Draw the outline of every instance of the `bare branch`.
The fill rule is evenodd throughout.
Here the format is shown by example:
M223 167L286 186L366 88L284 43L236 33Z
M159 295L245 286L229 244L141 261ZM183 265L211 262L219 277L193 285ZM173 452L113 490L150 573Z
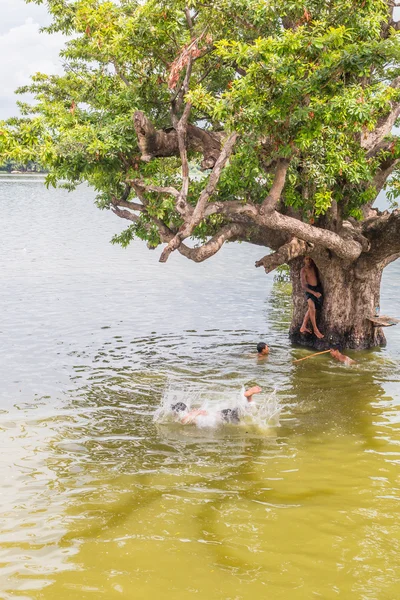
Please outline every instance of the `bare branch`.
M382 162L379 169L376 173L371 184L376 188L377 196L384 187L388 179L394 170L397 165L399 164L400 160L396 158L391 157Z
M135 186L135 189L139 188L145 192L155 192L160 194L164 194L171 195L175 197L179 197L179 191L175 188L171 186L166 187L146 184L141 180L135 179L137 180L128 180L128 182Z
M254 264L257 268L263 266L267 274L269 273L279 266L287 264L292 260L300 256L304 256L305 254L313 249L313 244L307 243L294 237L292 240L273 253L265 256Z
M363 235L369 239L371 245L371 249L369 255L372 260L377 263L381 263L385 266L394 260L400 252L400 208L391 212L387 211L364 222L363 227Z
M207 242L198 248L190 248L184 244L179 245L178 251L184 256L197 263L202 262L217 253L226 241L245 234L245 231L243 226L237 224L233 224L223 228Z
M170 241L168 245L164 250L160 258L160 262L166 262L170 254L179 247L182 241L190 236L195 228L201 221L204 217L204 212L209 199L215 191L222 172L232 152L238 136L236 133L232 133L229 137L225 144L210 176L206 186L200 195L196 206L192 214L188 214L188 218L174 238Z
M112 202L114 207L122 207L130 209L130 210L142 212L146 209L145 208L142 204L140 204L133 202L121 200L116 199L116 200Z
M139 218L138 216L128 210L121 210L116 206L112 208L112 212L121 218L123 218L129 220L133 222L137 222Z
M206 207L204 213L204 218L216 214L220 214L232 218L239 218L241 217L248 222L256 222L258 215L258 207L253 204L245 203L238 201L226 201L220 202L209 203Z
M279 159L277 165L274 181L270 191L268 195L264 201L261 206L260 213L261 215L265 213L274 209L277 204L279 200L284 187L286 181L286 177L290 161L286 159Z
M189 168L187 152L187 141L186 143L188 121L191 109L191 103L186 103L182 116L177 124L176 129L178 137L178 143L181 161L182 179L182 184L180 193L176 201L177 208L186 214L191 210L187 203L187 199L189 188Z
M111 200L112 203L115 208L122 207L129 208L130 210L137 211L141 212L145 210L144 205L129 201L128 200L132 187L129 182L126 182L125 188L124 192L120 198L113 196Z
M191 230L198 225L203 218L206 205L208 201L215 191L217 185L223 170L233 151L235 145L238 138L238 134L234 132L228 138L224 145L220 155L217 160L208 181L207 185L201 193L192 217L191 224L190 223Z
M189 9L186 5L184 11L188 27L190 31L192 37L193 37L194 31L194 26L191 14Z
M359 257L362 251L362 247L360 243L352 239L350 235L348 239L345 231L340 235L333 232L310 225L299 220L282 214L275 210L264 217L261 217L260 224L270 228L276 228L285 231L298 238L305 241L320 245L333 251L341 258L353 261Z

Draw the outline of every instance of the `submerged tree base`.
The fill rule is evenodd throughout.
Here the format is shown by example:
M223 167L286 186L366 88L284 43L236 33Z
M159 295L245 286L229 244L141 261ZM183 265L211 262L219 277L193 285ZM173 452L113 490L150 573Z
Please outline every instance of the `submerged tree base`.
M303 262L300 258L291 262L291 278L293 286L292 296L294 308L292 321L290 329L290 339L292 343L314 348L318 350L324 350L334 346L350 349L361 350L386 345L386 340L382 328L373 324L369 318L380 304L380 287L382 272L382 265L364 259L364 257L352 264L325 253L314 253L315 259L318 266L322 285L324 292L324 302L322 310L317 312L317 324L324 338L318 339L314 334L300 333L300 329L307 307L304 291L301 287L300 278L300 272Z
M343 349L365 350L375 347L382 347L386 346L386 339L381 328L375 328L372 336L362 338L353 336L352 334L345 335L330 331L326 333L324 339L319 339L313 334L302 334L299 329L295 331L291 331L289 335L292 344L307 347L314 348L318 350L325 350L337 346Z

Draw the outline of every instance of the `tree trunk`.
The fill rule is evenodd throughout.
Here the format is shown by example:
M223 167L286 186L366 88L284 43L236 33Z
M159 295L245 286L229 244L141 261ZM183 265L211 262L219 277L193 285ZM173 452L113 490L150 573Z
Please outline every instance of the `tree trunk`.
M290 339L294 343L319 349L326 349L338 344L341 348L364 349L379 346L384 346L386 342L382 329L374 326L367 318L374 315L376 309L380 304L380 286L383 267L371 263L363 254L356 262L350 263L339 259L328 253L312 257L318 267L320 278L324 292L324 302L322 310L317 312L317 324L324 337L321 341L314 335L300 333L300 328L307 309L307 304L304 292L301 287L300 278L300 271L304 262L303 258L298 258L290 262L291 277L293 288L293 316L290 331Z

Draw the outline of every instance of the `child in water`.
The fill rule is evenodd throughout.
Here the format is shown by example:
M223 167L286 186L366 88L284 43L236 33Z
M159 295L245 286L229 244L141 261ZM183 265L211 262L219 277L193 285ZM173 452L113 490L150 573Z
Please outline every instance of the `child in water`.
M259 342L257 345L257 355L259 359L262 359L266 357L269 353L269 349L268 345L264 342Z
M330 355L337 360L342 363L348 366L350 366L356 364L356 361L347 356L342 354L339 350L338 348L334 348L330 350Z
M171 409L181 424L196 424L204 417L210 416L208 411L200 409L196 409L189 411L187 405L182 402L178 402L178 403L171 405ZM217 419L220 423L229 423L238 424L240 421L240 410L238 406L237 408L230 408L224 409L218 412ZM248 403L252 402L252 396L259 393L263 390L258 386L255 386L245 391L244 394Z

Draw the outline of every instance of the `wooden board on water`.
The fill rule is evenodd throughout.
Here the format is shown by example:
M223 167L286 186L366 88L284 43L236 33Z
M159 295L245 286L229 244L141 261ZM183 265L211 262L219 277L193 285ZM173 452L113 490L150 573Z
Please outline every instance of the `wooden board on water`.
M376 327L386 327L398 324L400 321L399 319L394 318L383 315L379 317L375 316L367 317L367 319L371 321Z

